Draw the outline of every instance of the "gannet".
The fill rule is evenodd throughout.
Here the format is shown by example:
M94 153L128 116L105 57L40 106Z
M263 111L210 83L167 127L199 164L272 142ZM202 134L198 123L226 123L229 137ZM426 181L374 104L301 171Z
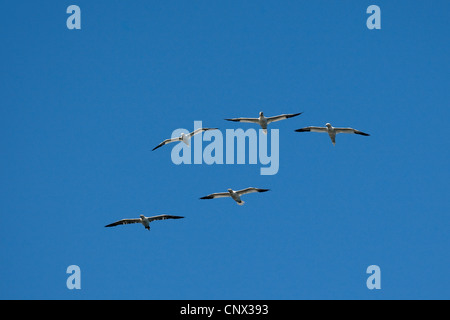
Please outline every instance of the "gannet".
M185 217L164 214L156 216L148 217L143 216L141 213L140 218L128 219L123 219L110 224L105 226L106 227L113 227L113 226L130 224L141 223L148 230L150 230L150 222L157 220L176 219L180 219Z
M187 145L189 146L189 141L191 137L201 132L211 130L218 130L218 128L201 128L187 134L183 133L181 133L180 137L173 138L164 140L164 141L154 148L151 150L153 151L161 147L166 144L174 142L182 141L183 142Z
M240 205L243 205L245 202L241 200L241 196L247 194L257 192L266 192L270 190L268 189L262 189L250 187L242 190L235 191L231 189L227 189L228 191L229 192L219 193L214 193L204 197L200 198L201 199L213 199L226 197L230 197Z
M299 129L295 130L297 132L324 132L328 133L330 137L333 144L334 145L336 144L335 137L336 139L336 134L341 133L348 133L357 134L365 136L369 136L369 134L363 132L352 128L334 128L330 123L326 123L326 127L316 127L312 126Z
M251 123L255 123L259 124L262 128L264 133L267 134L267 125L273 122L274 122L294 117L299 115L303 113L304 112L293 114L284 114L276 116L266 118L264 115L262 111L259 114L259 118L240 118L224 119L228 121L240 122Z

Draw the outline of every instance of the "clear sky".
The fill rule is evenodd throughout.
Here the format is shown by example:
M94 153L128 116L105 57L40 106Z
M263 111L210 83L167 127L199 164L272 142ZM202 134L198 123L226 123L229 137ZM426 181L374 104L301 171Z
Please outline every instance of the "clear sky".
M393 299L450 298L449 189L449 161L450 41L450 1L356 0L334 1L27 1L5 1L0 11L0 131L0 215L0 299ZM280 134L280 169L275 176L260 176L260 165L174 165L170 159L173 145L150 151L177 128L193 129L195 119L220 130L255 127L223 121L231 117L257 117L259 110L268 115L303 112L301 116L273 124ZM326 134L293 132L304 126L322 126L327 122L368 132L372 136L338 135L335 148ZM268 193L247 195L243 207L228 199L198 200L206 194L251 186L272 189ZM164 213L185 216L182 220L153 221L150 233L140 225L103 228L116 220ZM366 28L367 7L373 3L381 7L381 31ZM72 3L81 7L81 30L66 29L67 9ZM381 290L368 290L366 268L372 264L381 267ZM81 290L68 290L66 284L68 265L81 267Z

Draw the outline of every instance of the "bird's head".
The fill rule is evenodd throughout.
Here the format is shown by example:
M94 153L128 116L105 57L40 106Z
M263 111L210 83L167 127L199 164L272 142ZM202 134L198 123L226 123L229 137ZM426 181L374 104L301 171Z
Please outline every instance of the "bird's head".
M143 219L146 217L142 214L140 214L140 218Z
M260 118L261 117L265 115L264 114L261 110L259 113Z
M331 128L332 127L330 123L326 123L326 127Z
M233 190L229 188L229 189L226 190L230 193L234 192L233 191Z

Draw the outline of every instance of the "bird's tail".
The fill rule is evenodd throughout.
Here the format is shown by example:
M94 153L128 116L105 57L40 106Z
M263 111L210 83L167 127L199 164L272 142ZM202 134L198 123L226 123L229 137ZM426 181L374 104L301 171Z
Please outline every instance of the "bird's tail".
M237 203L242 206L243 204L244 206L245 202L241 200L241 201Z

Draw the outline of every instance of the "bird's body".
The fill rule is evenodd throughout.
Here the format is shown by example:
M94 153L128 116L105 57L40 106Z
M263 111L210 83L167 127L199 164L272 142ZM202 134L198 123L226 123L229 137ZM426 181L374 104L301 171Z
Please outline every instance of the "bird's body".
M263 130L264 133L267 134L267 131L268 119L264 116L263 112L260 112L260 115L258 119L259 124Z
M190 144L190 136L187 134L181 133L181 137L180 137L181 139L180 140L184 143L189 146Z
M200 198L201 199L214 199L218 198L231 197L237 204L242 205L245 203L242 199L241 201L241 196L247 194L257 192L265 192L270 190L268 189L262 189L250 187L251 188L248 188L236 191L232 190L233 189L228 189L227 192L219 193L214 193L204 197Z
M299 115L303 113L289 114L283 114L278 116L270 117L265 117L263 112L260 112L258 118L238 118L226 119L224 120L236 122L251 123L255 123L260 125L263 130L264 133L267 134L267 127L270 123L290 118L291 118Z
M240 194L235 191L231 189L228 189L228 191L230 194L231 198L235 201L240 205L243 205L245 202L241 200Z
M335 142L336 134L337 134L335 128L332 127L331 124L327 123L326 125L328 134L329 135L331 140L333 144L334 146L336 142L336 140Z
M334 146L336 143L336 135L340 133L348 133L357 134L365 136L369 136L369 134L363 132L352 128L337 128L333 127L330 123L326 123L325 127L316 127L312 126L299 129L295 130L297 132L327 132Z
M190 138L195 135L204 131L213 130L218 130L218 128L201 128L187 134L183 133L178 137L167 139L160 143L159 145L152 149L152 151L153 151L165 145L166 144L174 142L182 142L189 146L190 144Z
M185 217L169 215L163 214L165 215L161 215L149 217L145 217L144 215L140 215L140 218L128 219L123 219L110 224L105 226L106 227L114 227L112 226L131 224L140 223L148 230L150 230L150 223L153 221L157 220L176 219L180 219Z

